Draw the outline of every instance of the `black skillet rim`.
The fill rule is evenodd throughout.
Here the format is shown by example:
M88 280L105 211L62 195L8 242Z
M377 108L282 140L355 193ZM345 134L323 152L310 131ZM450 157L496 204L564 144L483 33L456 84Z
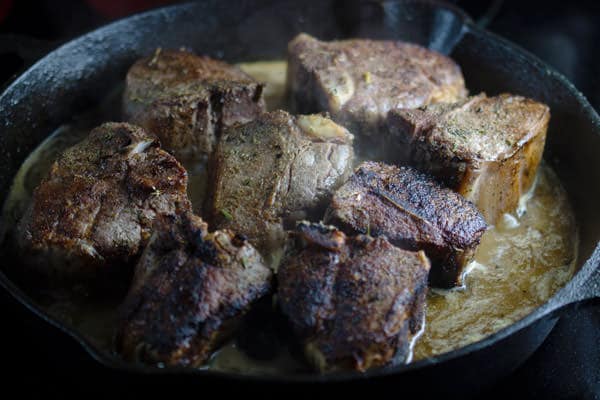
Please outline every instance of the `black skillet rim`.
M312 383L342 382L349 380L360 380L397 374L407 371L415 370L442 363L476 352L512 335L541 319L553 316L556 311L567 305L586 299L583 289L588 280L600 266L600 241L594 251L568 283L543 304L518 321L476 342L447 353L421 360L408 364L370 370L366 372L342 372L327 374L306 373L294 375L253 375L203 369L175 368L161 368L139 364L128 363L95 347L85 336L49 315L0 271L0 286L31 312L44 321L74 339L95 361L108 368L130 373L139 373L151 375L194 375L200 377L217 377L249 382ZM445 9L458 16L463 23L463 30L497 43L528 62L539 70L543 70L562 85L576 98L586 118L592 121L596 134L600 134L600 118L583 94L561 74L530 53L518 46L477 26L465 12L455 6L435 0L420 1L433 8ZM131 16L114 22L99 28L68 42L46 55L4 88L2 96L25 79L30 71L44 66L58 51L78 47L85 41L108 34L118 25L149 17L154 14L167 13L172 9L188 7L191 3L160 8ZM415 0L403 0L411 3Z

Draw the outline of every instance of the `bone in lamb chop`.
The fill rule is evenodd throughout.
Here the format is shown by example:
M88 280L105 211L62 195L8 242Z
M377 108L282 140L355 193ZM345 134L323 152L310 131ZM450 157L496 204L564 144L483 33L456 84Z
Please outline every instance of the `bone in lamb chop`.
M406 361L411 351L410 342L422 327L427 286L427 278L430 267L428 259L422 251L416 252L399 249L382 237L375 238L363 235L348 237L334 227L320 224L300 222L296 230L296 246L289 250L278 271L278 299L281 309L290 321L297 336L302 343L305 355L313 367L321 371L348 370L365 370L369 368Z
M461 276L464 266L471 260L483 234L487 226L482 216L475 206L460 195L442 186L427 176L411 168L394 166L376 162L363 162L347 182L335 192L324 219L328 223L334 224L348 233L368 233L373 236L384 236L394 245L411 250L424 250L431 262L430 284L439 287L450 287L462 284Z
M436 104L413 110L397 110L390 113L388 122L392 142L389 146L395 150L393 154L394 161L410 164L433 175L474 203L480 210L488 223L494 224L502 214L515 211L521 196L532 186L543 152L550 113L546 105L524 97L507 94L491 97L481 94L453 104Z
M329 112L334 120L346 127L359 138L371 137L371 141L377 142L385 125L385 118L390 110L405 108L416 108L430 103L455 101L467 95L460 67L449 58L420 46L398 41L386 41L359 39L325 42L301 33L288 44L288 87L292 109L297 113Z
M156 139L140 128L126 123L106 123L92 130L85 140L64 151L52 166L50 171L34 191L32 201L17 228L17 244L26 263L46 277L70 280L97 280L111 271L128 270L137 259L151 234L153 220L158 216L175 215L191 208L186 192L187 173L175 158L160 148Z
M136 267L133 283L126 299L120 310L120 324L117 337L117 348L127 360L159 365L196 367L204 363L210 356L213 350L233 333L241 318L255 302L267 294L271 288L272 271L265 265L261 256L247 241L244 237L225 230L208 233L206 224L198 217L190 213L176 217L157 220L154 232Z
M340 186L351 173L353 156L352 141L353 137L347 130L322 115L293 116L283 111L274 111L262 115L250 123L230 128L224 133L214 154L211 170L213 186L213 193L209 208L213 223L219 228L226 227L247 235L249 239L259 250L268 252L281 246L285 239L285 226L294 224L296 220L323 214L333 190Z
M201 159L211 153L222 129L236 123L248 122L264 111L265 107L262 95L263 85L236 67L221 61L183 51L163 50L159 49L153 56L139 60L130 69L127 75L123 103L124 116L128 121L138 124L159 137L163 147L178 157Z

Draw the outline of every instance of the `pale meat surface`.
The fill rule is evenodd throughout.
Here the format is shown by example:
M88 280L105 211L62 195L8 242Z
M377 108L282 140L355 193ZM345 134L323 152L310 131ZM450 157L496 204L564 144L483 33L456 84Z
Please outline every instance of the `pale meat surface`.
M333 190L340 186L351 173L353 160L352 137L347 130L322 115L293 116L283 111L266 113L247 124L230 128L223 136L215 152L211 168L212 180L214 186L209 209L212 220L216 227L236 230L248 236L250 241L262 252L280 247L285 239L284 225L314 215L322 215Z
M186 51L164 50L158 49L154 55L137 61L130 69L127 75L123 103L124 117L129 121L140 125L159 137L164 148L179 157L192 158L201 158L210 155L223 128L236 123L248 122L265 110L264 100L262 96L263 84L258 82L235 66L204 56L198 56Z
M345 126L356 135L369 136L378 135L384 123L388 112L395 109L416 108L430 103L455 101L467 95L460 67L449 58L417 45L398 41L355 39L325 42L301 33L288 44L288 86L294 111L302 113L329 111L334 120Z
M394 153L395 161L410 164L433 175L477 205L489 224L494 224L502 214L515 211L520 197L528 191L534 180L543 152L550 113L546 105L521 96L507 94L491 97L481 94L456 103L431 105L415 110L398 110L389 114L389 123L393 149L399 149Z

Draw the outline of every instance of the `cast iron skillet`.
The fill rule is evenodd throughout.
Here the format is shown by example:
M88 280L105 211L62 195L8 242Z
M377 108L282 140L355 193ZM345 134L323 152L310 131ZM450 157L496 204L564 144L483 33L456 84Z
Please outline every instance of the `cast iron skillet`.
M156 47L177 48L182 46L232 62L283 58L288 41L298 32L307 32L323 39L349 37L392 38L415 42L449 55L461 65L470 92L486 91L489 95L507 91L535 98L549 105L552 113L545 156L545 160L556 170L567 190L576 213L580 236L578 271L572 280L546 303L521 320L481 341L449 353L410 364L358 373L342 373L326 375L262 376L251 377L200 370L160 369L126 363L96 348L77 332L46 314L19 288L0 272L0 285L39 318L46 329L58 329L73 338L98 362L109 368L124 372L196 379L203 377L250 382L359 382L363 380L392 382L404 391L414 388L427 392L466 392L486 385L511 372L536 350L554 326L561 312L600 297L600 190L600 119L583 96L562 76L531 55L512 44L479 28L461 11L441 3L417 1L355 2L317 1L308 5L304 2L260 0L235 4L217 0L169 7L134 16L106 26L68 43L44 57L13 82L0 97L0 202L4 201L13 177L26 156L55 128L98 103L111 87L122 81L129 66L138 58L152 53ZM19 262L1 255L4 262L13 264Z

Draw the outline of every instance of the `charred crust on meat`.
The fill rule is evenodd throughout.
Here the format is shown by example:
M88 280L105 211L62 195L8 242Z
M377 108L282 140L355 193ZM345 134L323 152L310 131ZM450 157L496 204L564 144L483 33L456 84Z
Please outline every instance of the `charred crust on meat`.
M213 264L216 264L217 249L212 241L206 241L203 236L202 232L197 232L194 236L192 241L190 241L191 246L191 252L194 256L198 257L205 262Z
M418 253L402 250L392 245L383 237L375 238L364 235L348 237L334 227L321 224L303 222L298 225L296 234L310 238L334 235L339 238L336 246L304 245L300 243L288 251L278 273L278 297L281 310L288 318L297 337L303 345L306 358L315 369L322 371L347 370L361 370L405 361L410 349L410 339L421 327L426 293L429 262L422 252Z
M487 226L483 217L474 205L460 195L441 185L426 175L408 167L399 167L373 162L363 162L347 182L335 192L324 219L326 223L334 224L349 234L366 233L375 236L384 236L395 245L410 250L424 250L432 261L431 282L434 286L450 287L461 284L462 271L473 255Z
M240 247L246 243L248 239L247 236L241 233L236 233L232 241L232 243L238 247Z
M33 268L32 272L61 278L58 280L92 282L114 270L130 271L149 238L154 219L187 211L192 207L187 197L187 174L184 168L169 154L160 148L155 138L139 127L125 123L105 123L91 131L87 138L64 151L54 163L49 173L36 188L28 211L19 223L17 229L18 245L27 266Z
M333 226L328 226L321 223L311 223L307 221L300 221L296 227L296 235L300 243L304 246L317 246L332 251L340 251L345 242L346 238L344 234Z
M271 291L272 272L264 263L262 257L249 243L239 243L240 237L229 231L208 232L206 224L198 217L188 213L180 216L176 219L168 218L158 220L149 245L137 264L132 286L119 312L119 327L116 341L118 351L128 360L157 365L197 367L205 362L216 348L233 333L243 316L255 302Z

